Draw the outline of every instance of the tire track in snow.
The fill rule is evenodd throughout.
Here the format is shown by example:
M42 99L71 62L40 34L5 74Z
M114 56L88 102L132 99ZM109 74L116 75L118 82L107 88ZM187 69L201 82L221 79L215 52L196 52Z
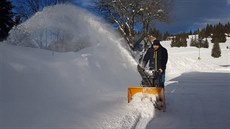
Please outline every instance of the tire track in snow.
M123 108L121 108L121 105L116 105L119 106L114 109L118 109L120 110L109 111L111 112L101 117L105 118L103 121L98 124L99 125L98 128L107 129L145 129L150 121L154 118L155 114L155 108L153 104L154 101L155 103L156 97L155 95L148 95L140 93L136 93L138 94L134 95L132 100L128 105L125 101Z
M140 118L135 127L135 129L145 129L146 128L148 123L150 122L152 118L150 117L148 118Z

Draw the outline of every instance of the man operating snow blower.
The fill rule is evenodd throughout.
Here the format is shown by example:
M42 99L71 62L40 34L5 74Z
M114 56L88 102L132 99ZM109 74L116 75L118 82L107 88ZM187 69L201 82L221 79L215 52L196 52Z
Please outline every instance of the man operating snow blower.
M166 110L165 95L164 85L165 81L165 74L166 66L168 59L168 53L166 48L165 48L161 45L159 40L155 40L152 42L152 46L149 48L144 56L142 64L142 67L146 69L146 66L148 64L149 64L149 68L147 68L148 69L143 71L151 71L153 75L149 74L144 74L149 77L145 77L149 79L146 80L142 79L142 84L143 86L152 87L158 87L162 88L162 89L159 95L159 99L158 103L155 104L156 108L161 109L164 111ZM140 70L138 70L140 73L141 74ZM150 77L152 76L152 78Z
M168 54L166 49L161 45L159 40L154 40L156 39L151 40L150 38L151 44L151 46L144 55L144 58L142 55L140 59L139 65L137 65L137 69L140 74L142 78L141 86L129 86L128 89L128 104L138 92L146 96L156 95L158 100L154 101L154 105L157 109L162 110L165 112L166 109L164 88L165 76L166 65L168 60ZM148 67L145 66L149 63Z

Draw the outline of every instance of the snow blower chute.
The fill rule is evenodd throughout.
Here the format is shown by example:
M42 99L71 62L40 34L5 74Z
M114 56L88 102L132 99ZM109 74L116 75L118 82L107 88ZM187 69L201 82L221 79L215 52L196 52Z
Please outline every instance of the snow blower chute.
M133 86L128 87L128 104L132 99L132 97L137 93L141 93L146 94L157 95L157 97L160 93L162 89L163 88L159 87L159 79L157 73L154 71L147 71L139 65L137 67L138 71L140 74L142 78L142 86L137 87Z

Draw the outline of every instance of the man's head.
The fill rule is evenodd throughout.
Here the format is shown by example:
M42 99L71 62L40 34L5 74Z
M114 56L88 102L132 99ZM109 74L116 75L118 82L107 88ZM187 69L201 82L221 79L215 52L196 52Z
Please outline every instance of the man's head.
M157 50L161 45L159 40L154 40L152 46L154 49L155 50Z

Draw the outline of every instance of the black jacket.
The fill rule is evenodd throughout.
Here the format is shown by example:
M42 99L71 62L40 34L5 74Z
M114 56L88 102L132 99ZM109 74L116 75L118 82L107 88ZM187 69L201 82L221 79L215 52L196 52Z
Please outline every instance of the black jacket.
M168 53L166 49L162 46L160 45L159 49L155 50L152 47L148 49L144 57L143 62L143 64L144 68L147 64L149 61L149 66L151 69L159 70L161 68L165 73L166 66L168 59ZM155 67L155 63L154 52L158 53L156 54L157 56L157 69Z

